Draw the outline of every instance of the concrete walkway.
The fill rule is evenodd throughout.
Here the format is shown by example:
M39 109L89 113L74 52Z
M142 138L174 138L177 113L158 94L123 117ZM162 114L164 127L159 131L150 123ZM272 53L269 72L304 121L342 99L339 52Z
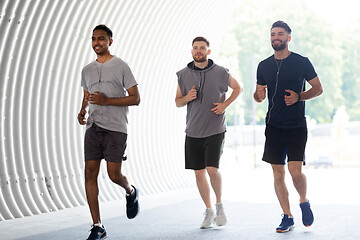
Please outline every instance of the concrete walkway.
M224 201L229 221L228 225L220 228L216 227L205 230L199 228L202 218L203 207L199 199L193 199L149 209L142 210L141 214L133 220L129 220L122 213L117 217L104 219L104 224L109 235L108 239L158 240L203 239L213 240L224 239L229 240L234 239L257 239L261 240L268 239L324 239L328 240L333 239L360 239L360 222L354 210L359 209L359 205L314 205L313 207L316 219L312 227L307 228L302 225L300 210L293 206L295 218L295 229L288 233L276 233L275 229L280 222L280 217L277 204L261 204L232 202ZM89 224L81 224L76 220L83 217L79 208L74 211L67 210L50 214L0 223L2 240L18 239L27 240L53 240L86 239L89 228ZM106 212L110 210L121 213L124 209L124 203L114 202L106 206ZM166 205L166 199L163 200Z
M360 212L359 190L355 186L359 181L359 174L355 175L358 169L341 170L308 170L308 180L314 181L315 175L319 179L311 185L310 192L312 196L311 201L315 217L314 225L308 228L302 226L300 209L296 201L297 196L290 190L292 212L295 218L295 229L288 233L276 233L275 229L281 221L281 211L273 192L271 174L267 169L254 171L242 172L240 178L232 179L224 176L224 205L229 221L228 225L220 228L215 227L211 229L203 230L199 228L201 222L203 218L204 207L196 189L160 194L153 196L142 196L140 200L141 212L134 220L128 220L125 215L125 201L117 201L102 203L101 208L104 224L108 233L108 239L149 240L165 240L197 239L206 240L257 239L261 240L274 239L298 239L317 240L324 239L328 240L335 239L347 240L354 239L360 239L360 223L358 219ZM40 215L0 222L0 240L55 240L86 239L89 233L90 219L87 206ZM257 179L251 186L244 184L248 178L252 180ZM289 189L294 188L289 184Z

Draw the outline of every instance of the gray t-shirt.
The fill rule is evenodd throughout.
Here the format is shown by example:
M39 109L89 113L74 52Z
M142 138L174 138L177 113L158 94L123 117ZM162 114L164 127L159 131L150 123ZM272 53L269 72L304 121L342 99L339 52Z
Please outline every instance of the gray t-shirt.
M215 107L214 103L225 102L225 95L228 89L229 79L229 73L227 69L213 63L213 61L209 59L209 66L203 70L194 68L193 62L189 63L187 67L177 72L179 86L183 96L187 95L194 85L197 92L197 98L187 104L186 128L185 132L189 137L200 138L208 137L217 134L221 133L226 131L225 114L218 115L209 110Z
M137 85L137 83L128 65L118 57L115 56L105 63L99 63L95 60L83 68L82 75L81 86L87 91L93 93L97 91L110 98L118 98L126 96L126 90ZM87 120L87 129L91 127L93 123L94 123L100 127L113 131L127 133L127 125L128 121L127 117L128 111L128 106L101 106L89 103L89 108L88 112L89 116Z

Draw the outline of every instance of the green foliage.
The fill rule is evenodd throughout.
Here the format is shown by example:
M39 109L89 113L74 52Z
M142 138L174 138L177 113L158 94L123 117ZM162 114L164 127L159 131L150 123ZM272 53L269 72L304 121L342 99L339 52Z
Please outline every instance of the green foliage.
M245 124L250 124L252 120L252 107L257 65L262 60L273 54L270 42L270 28L273 22L280 20L287 22L292 29L292 39L289 44L289 50L308 57L314 66L323 85L324 91L323 95L307 103L305 112L318 122L323 123L331 122L334 113L340 106L345 105L349 113L351 120L360 120L360 95L356 93L360 86L360 47L359 40L351 37L346 38L337 32L322 18L300 1L280 1L276 0L266 1L243 0L239 7L235 9L231 20L232 28L224 39L221 50L221 57L230 59L236 70L240 74L244 90L243 95ZM256 104L256 122L262 124L267 110L267 101L262 104ZM228 119L232 118L231 114L236 114L236 111L231 110L232 106L227 111ZM352 30L356 36L360 36L359 27Z
M342 43L342 47L344 51L343 57L344 65L342 75L342 79L344 79L344 82L342 86L342 90L345 100L345 105L349 115L351 121L360 121L360 93L359 95L360 84L360 24L356 26L352 25L351 28L347 29L347 34L344 34L346 40ZM360 22L360 17L359 17L352 22L356 23Z

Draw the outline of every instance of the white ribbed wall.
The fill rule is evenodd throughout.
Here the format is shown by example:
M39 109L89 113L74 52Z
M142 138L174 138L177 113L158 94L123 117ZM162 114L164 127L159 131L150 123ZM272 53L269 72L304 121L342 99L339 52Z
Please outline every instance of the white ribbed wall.
M203 35L209 38L214 49L220 43L223 31L232 8L232 0L219 1L213 0L62 0L0 0L0 175L0 221L73 207L86 204L83 176L84 163L83 158L83 140L85 127L78 124L77 117L82 98L82 89L80 85L81 69L88 63L96 58L91 47L92 29L98 24L106 23L114 32L114 43L109 51L128 62L139 84L141 102L138 107L130 107L128 146L128 160L123 165L126 174L134 184L140 188L143 195L182 189L194 186L194 179L191 171L184 171L183 148L184 141L185 109L176 109L174 101L177 82L175 72L185 66L190 60L191 41L195 36ZM111 183L107 176L106 169L103 165L99 176L100 200L105 201L122 198L124 193L120 188Z

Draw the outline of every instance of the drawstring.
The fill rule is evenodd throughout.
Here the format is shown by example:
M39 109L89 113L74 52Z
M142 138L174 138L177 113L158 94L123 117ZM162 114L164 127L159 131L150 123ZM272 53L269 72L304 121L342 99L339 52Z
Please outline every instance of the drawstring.
M202 103L203 97L203 89L205 82L205 73L204 71L202 75L202 73L200 70L200 85L199 89L200 97L200 104Z

